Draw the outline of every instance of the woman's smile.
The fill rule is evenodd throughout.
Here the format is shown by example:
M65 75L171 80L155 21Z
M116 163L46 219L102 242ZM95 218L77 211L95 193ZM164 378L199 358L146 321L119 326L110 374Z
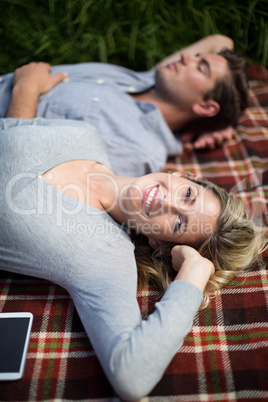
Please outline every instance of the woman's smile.
M143 207L145 210L146 215L149 216L149 215L153 208L155 204L159 190L159 185L157 185L145 190L143 198Z

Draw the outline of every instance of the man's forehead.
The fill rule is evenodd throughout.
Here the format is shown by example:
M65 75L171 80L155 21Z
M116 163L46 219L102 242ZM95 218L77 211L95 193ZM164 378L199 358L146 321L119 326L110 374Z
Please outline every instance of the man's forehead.
M223 67L225 66L227 69L227 61L222 55L216 54L205 53L203 54L199 54L199 56L203 58L212 66L220 65Z
M227 61L222 55L215 54L211 54L207 53L208 54L199 54L199 56L205 59L207 63L209 63L212 76L214 75L217 78L222 77L220 76L230 75L230 72Z

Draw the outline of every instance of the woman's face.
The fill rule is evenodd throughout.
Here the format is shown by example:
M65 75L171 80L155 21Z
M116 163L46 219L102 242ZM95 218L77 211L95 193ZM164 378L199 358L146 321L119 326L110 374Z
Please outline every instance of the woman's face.
M200 185L193 182L180 173L167 174L163 173L156 173L147 175L133 181L125 190L121 200L121 209L125 217L126 224L130 227L152 239L191 245L201 242L210 234L216 230L216 223L221 210L220 202L217 197L211 190L207 189Z

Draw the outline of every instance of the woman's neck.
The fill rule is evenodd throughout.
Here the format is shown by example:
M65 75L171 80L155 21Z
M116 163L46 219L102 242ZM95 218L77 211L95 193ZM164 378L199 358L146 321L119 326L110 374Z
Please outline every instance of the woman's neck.
M121 224L126 224L126 216L125 216L123 203L124 199L127 195L127 190L129 186L136 178L131 177L127 177L114 175L111 171L111 174L107 175L101 184L99 188L99 199L101 203L103 210L107 212L114 220Z
M114 219L120 223L124 223L124 216L120 201L120 196L128 184L132 182L134 178L116 176L109 167L93 161L85 160L74 160L59 164L46 172L41 177L42 179L67 195L81 202L106 212Z

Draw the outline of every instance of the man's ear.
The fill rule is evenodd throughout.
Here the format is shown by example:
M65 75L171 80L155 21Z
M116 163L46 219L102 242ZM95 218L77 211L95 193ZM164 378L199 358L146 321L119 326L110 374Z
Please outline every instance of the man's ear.
M218 114L220 110L220 106L217 102L212 99L208 99L210 100L199 102L201 103L195 103L193 106L193 110L196 115L200 117L212 117Z

